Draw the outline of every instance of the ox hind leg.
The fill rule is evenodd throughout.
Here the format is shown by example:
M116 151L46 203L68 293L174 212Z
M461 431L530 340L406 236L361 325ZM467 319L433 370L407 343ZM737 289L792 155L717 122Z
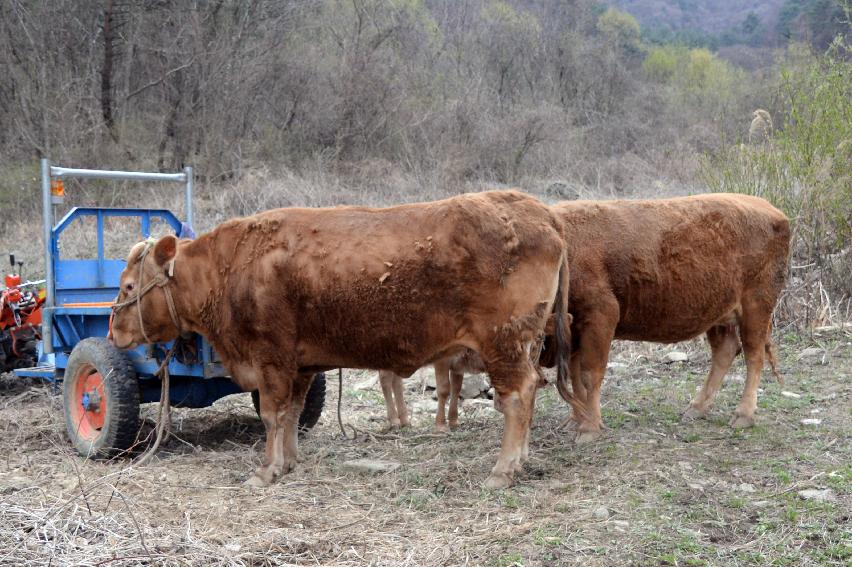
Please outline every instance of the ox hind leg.
M455 370L451 370L449 379L450 383L450 396L448 417L448 421L450 429L454 429L458 427L458 408L464 377L464 372L460 372Z
M684 420L688 420L705 417L712 406L722 383L724 377L730 368L736 355L740 352L740 345L734 325L719 325L707 330L707 337L712 353L712 361L710 371L701 390L692 401L683 415Z
M745 356L747 372L746 381L741 401L730 420L730 426L737 428L744 428L753 426L755 422L755 413L757 405L757 393L769 343L772 305L758 298L745 297L742 305L743 311L740 323L740 335Z
M246 483L250 486L266 486L271 484L282 475L291 471L296 466L298 445L298 420L304 406L306 396L313 378L313 374L295 374L292 378L265 372L259 386L260 415L267 432L263 463Z
M449 359L444 359L435 362L433 366L436 380L437 408L434 430L439 433L445 433L449 431L446 413L447 402L450 397L452 386L450 364Z
M405 427L410 424L408 411L405 403L403 390L402 377L390 371L384 370L379 372L379 379L386 406L388 425L391 429L397 429L401 427Z
M485 488L496 489L505 488L511 485L515 474L521 470L523 461L528 453L529 430L532 418L533 405L538 381L538 375L530 361L526 360L512 368L501 367L497 369L486 366L495 390L495 395L499 398L505 424L500 453L493 469L485 484Z

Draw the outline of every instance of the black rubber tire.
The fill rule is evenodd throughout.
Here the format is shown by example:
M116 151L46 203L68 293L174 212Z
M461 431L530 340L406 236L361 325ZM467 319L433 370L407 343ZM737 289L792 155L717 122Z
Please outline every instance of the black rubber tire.
M322 413L324 405L326 393L326 376L323 372L316 374L307 394L304 407L299 419L299 429L300 433L304 433L308 431L316 425ZM251 392L252 401L256 411L260 416L259 396L259 392L256 390Z
M126 355L103 338L91 337L80 341L74 348L69 358L63 381L63 405L67 431L70 439L76 450L84 457L107 458L129 449L136 440L140 427L140 393L137 375L131 362ZM87 366L93 367L102 377L104 399L101 403L106 407L103 424L94 437L87 438L79 434L79 425L72 416L72 404L76 404L75 388Z

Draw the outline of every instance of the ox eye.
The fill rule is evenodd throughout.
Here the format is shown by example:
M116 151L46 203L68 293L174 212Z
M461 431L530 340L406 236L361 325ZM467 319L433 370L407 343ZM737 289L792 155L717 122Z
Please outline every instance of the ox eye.
M133 283L126 283L124 287L126 293L130 293L134 290L134 286L135 287Z

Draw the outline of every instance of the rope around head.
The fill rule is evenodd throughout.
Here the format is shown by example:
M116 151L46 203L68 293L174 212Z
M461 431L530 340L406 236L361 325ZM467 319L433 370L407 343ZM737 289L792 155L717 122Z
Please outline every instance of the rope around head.
M158 274L152 281L145 285L142 284L144 259L153 247L154 243L153 239L148 239L139 259L138 291L123 302L116 301L112 307L113 313L117 313L126 307L135 303L137 307L140 329L146 343L153 343L145 331L141 310L141 298L149 291L155 287L159 287L163 290L172 320L180 336L181 327L171 292L167 286L174 273L174 259L170 260L167 274ZM161 376L161 395L154 443L137 459L136 464L143 465L151 459L158 449L163 439L170 434L171 421L170 416L170 377L168 366L174 354L178 340L176 338L154 376Z
M169 261L167 273L159 273L147 284L143 285L143 268L144 260L154 245L154 241L150 239L145 242L145 247L139 257L138 289L135 294L131 295L123 302L116 301L111 308L116 314L129 305L136 304L140 330L146 343L153 343L146 333L141 311L141 300L144 295L156 287L161 288L164 293L171 318L180 336L182 329L172 294L168 285L174 274L174 258Z

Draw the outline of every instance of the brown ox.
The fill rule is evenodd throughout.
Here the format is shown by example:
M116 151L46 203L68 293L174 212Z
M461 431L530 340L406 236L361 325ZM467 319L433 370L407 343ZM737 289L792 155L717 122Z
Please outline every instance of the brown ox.
M265 460L247 483L266 486L296 465L297 421L314 372L337 367L387 369L408 376L420 367L469 347L479 353L503 402L505 422L501 452L485 486L507 487L526 457L537 376L531 354L555 302L559 315L566 311L567 277L561 221L539 201L517 192L505 191L460 196L436 202L386 208L278 209L227 222L192 242L164 236L152 246L139 244L130 252L117 302L127 305L114 315L113 342L124 349L146 341L168 341L187 331L199 332L212 344L238 384L245 390L259 389L261 416L267 431ZM140 314L133 296L142 292Z
M736 354L742 349L735 328L739 328L749 370L742 401L730 422L735 427L753 426L758 384L766 353L777 375L769 337L770 316L785 281L790 234L787 218L764 200L747 196L716 194L672 199L640 201L579 201L563 203L552 207L564 220L571 279L569 304L573 344L571 359L574 417L578 424L577 442L591 441L601 434L599 395L612 339L670 343L684 341L706 332L712 351L712 366L704 386L683 416L688 419L706 415ZM439 403L435 429L444 430L443 407L450 390L450 428L456 425L458 396L464 372L480 372L474 356L458 364L452 359L435 365ZM445 369L447 362L458 366L452 374ZM542 363L547 363L552 347L543 354Z
M743 195L711 194L688 197L642 201L565 202L551 207L565 222L566 245L572 277L569 302L572 338L571 371L573 395L559 388L574 408L578 443L599 437L602 426L599 395L612 339L674 343L706 333L712 352L712 367L702 388L683 416L688 419L706 415L735 356L744 349L747 367L747 377L741 401L729 423L735 427L753 426L758 386L766 354L777 375L770 339L770 317L786 279L790 232L786 216L763 199Z

